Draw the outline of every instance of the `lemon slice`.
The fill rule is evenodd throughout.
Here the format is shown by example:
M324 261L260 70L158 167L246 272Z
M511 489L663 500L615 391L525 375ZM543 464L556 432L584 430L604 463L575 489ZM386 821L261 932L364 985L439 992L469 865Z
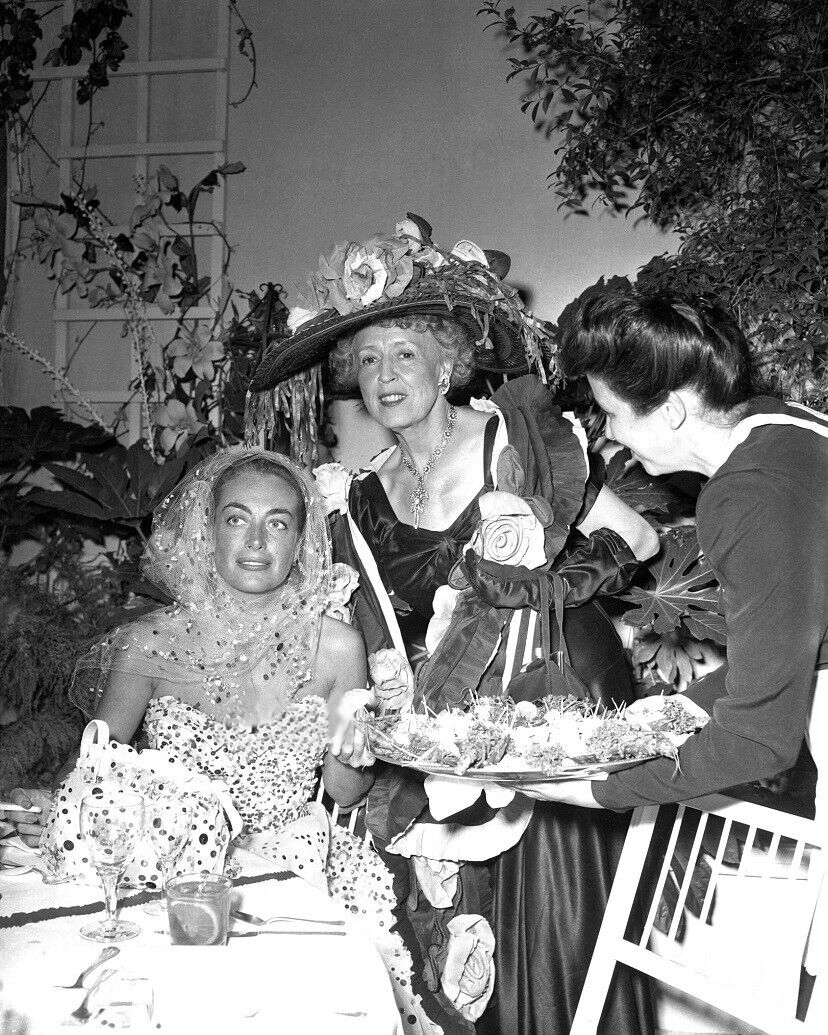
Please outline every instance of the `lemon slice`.
M220 922L213 909L203 903L192 901L175 901L169 903L168 910L169 926L171 939L174 944L195 945L213 945L222 943Z

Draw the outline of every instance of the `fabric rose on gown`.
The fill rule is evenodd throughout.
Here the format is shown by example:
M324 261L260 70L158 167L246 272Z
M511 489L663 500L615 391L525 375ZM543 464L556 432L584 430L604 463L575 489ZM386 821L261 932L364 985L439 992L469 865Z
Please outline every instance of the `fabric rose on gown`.
M492 994L495 978L495 966L492 958L495 941L490 925L482 916L475 914L458 915L447 924L450 935L447 956L443 970L441 982L444 993L467 1020L474 1022L478 1020L484 1011Z
M545 539L545 529L527 500L510 493L497 491L484 494L479 501L481 521L469 547L486 560L497 563L536 569L546 564Z
M312 470L317 489L323 499L326 517L335 512L343 514L347 512L348 506L348 494L353 475L340 463L335 462L323 464Z
M346 624L351 624L351 611L349 605L351 598L359 583L359 575L350 565L340 562L332 564L329 587L326 600L325 614Z
M412 670L406 658L394 648L379 650L369 656L368 661L371 684L379 703L379 714L401 711L411 706L414 695L414 679Z
M459 863L451 860L435 860L420 856L411 856L419 888L430 904L437 908L448 908L452 905L458 884Z

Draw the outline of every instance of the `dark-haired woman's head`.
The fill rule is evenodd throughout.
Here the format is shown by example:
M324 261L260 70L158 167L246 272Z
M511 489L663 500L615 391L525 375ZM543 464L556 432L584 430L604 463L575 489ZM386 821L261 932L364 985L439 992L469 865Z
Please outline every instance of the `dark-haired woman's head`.
M580 309L574 333L568 336L559 355L565 376L597 378L629 404L638 415L649 414L665 402L671 392L684 388L693 389L706 409L724 415L747 401L754 393L751 359L746 339L731 315L720 306L699 299L691 300L664 292L649 294L634 291L626 293L608 293L589 299Z
M710 456L711 430L714 439L741 419L745 403L754 395L747 342L733 319L721 308L702 301L691 302L668 294L648 295L635 293L598 295L581 306L575 333L569 336L561 351L561 363L567 377L587 376L594 398L606 415L606 433L611 439L627 447L651 475L689 469L709 474L715 469Z
M278 589L287 579L295 562L307 520L307 506L301 484L289 467L257 455L227 468L216 480L213 490L213 525L215 566L218 573L232 592L241 597L253 598Z

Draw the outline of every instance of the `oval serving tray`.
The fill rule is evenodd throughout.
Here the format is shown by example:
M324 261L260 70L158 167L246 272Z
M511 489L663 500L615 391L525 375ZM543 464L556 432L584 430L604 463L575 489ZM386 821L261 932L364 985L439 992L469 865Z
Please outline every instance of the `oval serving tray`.
M374 754L379 760L406 768L411 768L430 775L438 775L468 782L531 783L550 783L568 780L587 779L603 774L608 774L626 769L661 756L656 755L602 762L586 763L582 765L567 767L553 775L534 770L506 770L490 767L472 768L463 773L458 773L450 766L428 762L402 761L385 754L378 750L372 749Z

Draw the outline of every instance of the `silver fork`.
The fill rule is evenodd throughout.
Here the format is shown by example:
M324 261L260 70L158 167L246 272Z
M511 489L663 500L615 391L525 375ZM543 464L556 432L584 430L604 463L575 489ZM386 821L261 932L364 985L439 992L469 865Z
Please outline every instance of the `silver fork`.
M345 925L345 921L341 919L324 919L292 916L286 915L276 915L268 917L262 917L235 909L229 914L234 918L254 926L260 927L276 922L292 922L335 927L341 927Z
M116 946L106 946L102 950L98 957L85 969L79 974L74 983L68 985L58 985L54 987L70 989L83 988L85 979L96 969L104 963L118 955L121 950Z
M90 988L89 988L77 1009L73 1011L70 1016L80 1022L84 1023L89 1020L92 1015L88 1007L91 998L103 982L117 972L112 969L103 970Z

